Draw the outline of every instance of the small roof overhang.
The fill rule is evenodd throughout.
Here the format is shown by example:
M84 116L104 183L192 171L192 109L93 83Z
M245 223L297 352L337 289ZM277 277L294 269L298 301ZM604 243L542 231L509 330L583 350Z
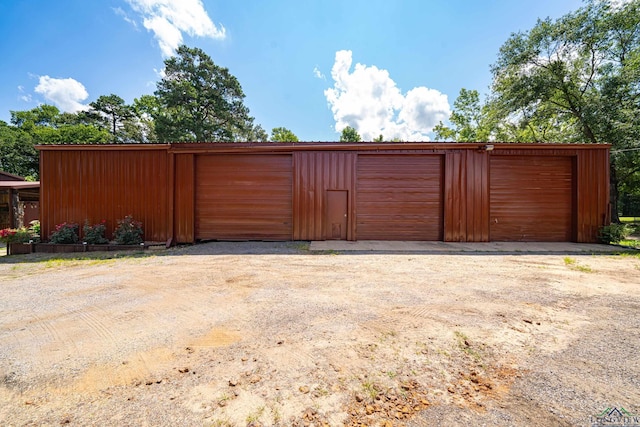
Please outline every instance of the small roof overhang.
M40 182L38 181L33 182L25 181L0 181L0 188L8 188L17 190L22 189L31 189L40 187Z

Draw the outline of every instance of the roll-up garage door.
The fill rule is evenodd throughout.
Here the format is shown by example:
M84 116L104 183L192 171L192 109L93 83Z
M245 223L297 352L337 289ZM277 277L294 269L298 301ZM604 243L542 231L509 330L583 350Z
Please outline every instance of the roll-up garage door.
M198 155L196 161L196 196L195 211L196 239L205 240L292 240L292 155L229 155Z
M356 230L357 240L443 240L442 156L399 155L395 156L359 155L357 161Z
M573 241L573 161L571 157L515 156L492 156L490 162L490 241Z

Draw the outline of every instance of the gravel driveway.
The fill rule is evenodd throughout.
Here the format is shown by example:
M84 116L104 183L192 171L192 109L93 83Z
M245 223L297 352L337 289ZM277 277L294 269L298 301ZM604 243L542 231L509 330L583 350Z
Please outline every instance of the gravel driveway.
M592 425L606 408L640 414L640 258L636 255L522 255L512 254L346 253L310 250L307 243L212 243L102 260L100 253L86 259L53 258L38 254L0 259L0 425L238 426L345 425L416 426L445 425L516 425L537 426Z

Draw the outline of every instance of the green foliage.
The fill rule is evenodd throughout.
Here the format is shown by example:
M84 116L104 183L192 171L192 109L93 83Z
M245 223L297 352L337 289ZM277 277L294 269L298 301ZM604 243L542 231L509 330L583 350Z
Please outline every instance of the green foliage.
M230 142L247 139L253 127L253 118L249 116L249 109L242 103L245 96L237 79L225 68L215 65L211 58L202 50L181 45L176 51L176 55L165 60L165 75L158 84L155 93L160 106L155 113L155 128L160 142L179 141L215 141Z
M28 229L34 241L40 241L41 225L39 220L34 220L30 222L30 227L29 225Z
M602 243L608 244L609 243L617 243L629 236L631 231L626 224L611 224L606 226L601 227L598 234L598 240Z
M477 91L462 89L454 105L449 127L441 123L435 128L436 139L462 141L555 142L611 143L611 206L617 206L618 193L633 194L640 188L640 33L640 0L633 0L615 3L608 0L587 0L584 6L556 20L539 20L532 29L512 34L500 49L497 61L492 65L493 83L487 101L481 105ZM617 212L614 208L613 221L617 221Z
M7 244L12 243L27 243L30 241L34 240L32 233L29 229L23 227L18 229L12 229L8 228L0 230L0 242L3 242Z
M143 242L143 232L142 223L133 219L132 215L127 215L124 219L116 221L118 224L114 232L114 239L117 244L128 245L139 244Z
M39 172L39 155L34 146L40 144L89 143L104 143L110 141L110 135L106 130L97 127L95 120L84 111L76 114L62 113L55 106L41 105L31 110L25 111L11 111L11 127L4 122L0 122L0 169L20 176L38 178Z
M436 140L446 140L460 142L489 141L492 128L489 120L488 107L480 104L479 93L475 90L469 90L462 88L458 97L454 103L454 108L449 120L453 127L451 128L444 126L441 121L434 129Z
M340 142L359 142L361 141L361 137L356 130L356 129L350 126L346 126L342 131L340 138Z
M107 96L103 95L99 97L93 102L90 105L100 118L105 118L108 124L112 142L140 142L138 141L131 141L127 136L132 133L135 135L135 132L131 132L134 129L128 129L125 124L135 117L134 111L133 107L126 105L123 99L115 94L112 94ZM126 130L130 131L125 133Z
M88 221L85 221L83 228L83 241L89 244L104 244L108 243L108 239L105 237L106 225L106 220L102 220L99 224L90 225Z
M269 140L269 136L267 132L263 129L261 125L256 125L248 124L247 128L241 131L237 136L237 141L258 142L266 142Z
M277 127L272 129L271 138L269 139L273 142L298 142L299 140L297 136L290 130L284 127Z
M51 243L66 244L78 243L79 239L78 232L79 228L78 224L74 223L67 223L66 222L56 225L55 230L49 237L49 240Z
M37 177L39 172L39 158L38 153L34 146L33 138L30 134L23 130L13 126L9 126L4 122L0 121L0 170L13 174L26 177L27 176Z

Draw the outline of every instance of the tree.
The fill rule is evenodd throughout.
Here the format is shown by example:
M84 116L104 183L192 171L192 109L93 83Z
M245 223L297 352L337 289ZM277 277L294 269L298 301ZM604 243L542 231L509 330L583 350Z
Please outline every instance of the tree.
M126 127L126 122L134 118L134 109L126 104L122 98L115 94L99 96L96 101L89 103L93 110L106 118L112 138L113 142L128 142L127 134L131 134L131 122L129 125L128 132L121 131Z
M11 127L4 122L0 122L0 169L14 174L37 179L39 172L39 156L35 146L39 144L90 143L106 143L111 139L108 130L96 126L95 120L86 112L80 112L75 114L61 113L57 107L49 105L42 105L28 111L11 111Z
M271 138L269 139L273 142L298 142L299 140L297 136L293 132L288 129L284 127L277 127L272 129Z
M640 129L640 0L633 0L623 3L604 0L589 0L585 6L556 20L540 20L530 31L513 34L501 48L497 61L492 67L494 78L490 102L498 120L528 132L528 139L536 141L612 143L611 170L611 206L617 206L618 190L624 187L626 182L640 173L639 135ZM613 209L612 220L617 221L617 209Z
M454 103L454 107L449 120L453 127L447 127L441 121L434 129L436 140L447 140L459 142L484 141L488 141L492 130L492 126L488 118L488 106L481 104L478 91L462 88L458 97Z
M205 52L197 48L192 48L182 45L176 50L176 55L165 60L165 75L157 85L155 94L158 99L160 108L156 111L155 128L160 141L216 141L229 142L246 139L253 128L253 118L249 116L249 109L242 103L245 96L237 79L225 68L217 66Z
M238 134L235 139L236 142L266 142L269 140L269 136L267 132L263 129L261 125L252 125L253 118L251 121L247 123L245 130L239 133Z
M37 179L39 172L39 156L37 150L35 149L32 137L25 131L16 127L8 126L6 122L0 120L0 170L17 175Z
M340 139L340 142L359 142L361 141L361 137L356 130L356 129L350 126L346 126L342 131Z
M136 117L137 122L138 140L144 143L151 143L158 142L158 138L154 118L160 116L161 107L159 99L155 96L151 95L144 95L139 98L135 98L132 107Z

